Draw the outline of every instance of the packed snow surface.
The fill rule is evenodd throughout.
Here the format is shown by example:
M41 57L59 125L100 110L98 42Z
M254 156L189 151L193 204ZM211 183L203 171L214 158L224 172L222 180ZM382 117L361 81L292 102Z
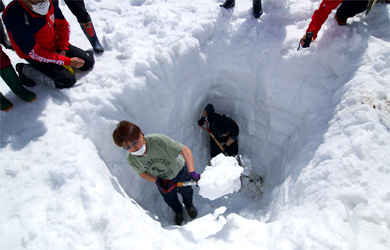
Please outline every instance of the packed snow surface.
M37 94L37 101L25 103L13 94L1 79L0 90L15 106L10 112L0 112L0 249L110 249L114 250L133 249L337 249L390 250L390 6L378 1L367 17L364 13L349 19L347 26L338 26L331 14L310 48L297 50L299 40L303 35L320 0L263 0L264 13L259 20L252 17L252 0L237 0L234 9L221 9L222 0L89 0L84 2L93 20L97 34L105 49L104 54L97 56L93 71L82 73L76 70L77 84L72 89L59 90L40 85L29 89ZM209 135L196 124L208 102L212 103L217 112L231 117L240 125L239 150L245 167L242 190L212 200L199 196L199 188L194 187L194 204L198 211L198 217L192 221L185 212L185 221L181 227L174 225L172 210L165 204L155 185L140 178L126 163L126 152L113 143L111 136L116 124L123 119L138 124L145 134L162 133L189 147L193 153L196 171L201 174L209 164ZM71 26L71 43L85 49L91 48L78 23L65 4L60 0L60 6ZM23 61L12 51L6 50L13 64ZM260 186L259 176L265 181Z
M211 166L206 166L205 171L201 174L201 178L198 182L199 188L199 195L210 200L214 200L223 196L229 194L239 191L241 188L241 182L240 178L245 168L239 165L235 157L225 157L222 153L211 159Z

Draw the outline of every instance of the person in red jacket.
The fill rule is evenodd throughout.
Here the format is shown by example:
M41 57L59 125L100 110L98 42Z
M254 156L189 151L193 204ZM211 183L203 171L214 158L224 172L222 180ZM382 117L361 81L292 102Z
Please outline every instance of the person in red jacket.
M25 68L30 65L47 76L52 79L56 88L71 88L76 82L74 75L63 66L69 66L85 71L91 69L94 64L93 52L84 51L79 48L74 46L69 43L70 31L70 27L59 8L57 0L13 0L6 8L3 14L3 21L6 27L12 46L19 57L28 61L31 65L21 64L16 66L21 78L26 75ZM30 82L30 86L35 84L35 82Z
M349 17L352 17L359 13L360 13L367 9L368 0L360 0L356 1L350 0L323 0L321 3L319 8L313 14L311 23L310 23L305 35L302 38L300 42L303 47L309 47L310 43L316 39L319 31L331 12L340 5L335 15L335 19L336 19L339 25L345 25ZM310 36L310 40L305 43L306 36Z

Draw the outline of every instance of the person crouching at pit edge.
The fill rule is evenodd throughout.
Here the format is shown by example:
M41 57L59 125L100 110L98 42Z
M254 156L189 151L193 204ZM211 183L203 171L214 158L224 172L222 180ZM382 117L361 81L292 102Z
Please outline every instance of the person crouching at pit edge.
M70 68L67 69L63 66L68 66L85 71L92 69L94 62L93 52L85 51L69 43L70 33L70 28L69 24L64 17L58 5L58 0L14 0L8 4L3 13L3 21L6 27L13 48L19 57L26 60L29 64L20 63L15 65L24 86L33 86L37 83L42 83L59 89L72 87L76 82L75 76L70 72Z
M129 152L127 156L127 161L131 168L144 179L152 182L156 184L158 189L164 200L173 210L175 214L175 224L180 226L183 221L183 208L178 198L178 192L180 193L189 216L193 219L197 216L197 211L193 204L193 190L190 186L175 188L169 191L171 185L165 184L164 180L170 180L175 183L179 182L188 181L192 179L196 181L200 180L200 175L194 171L194 163L191 150L187 147L162 134L152 134L144 136L140 128L136 125L128 121L120 121L113 133L113 139L116 145L123 148Z

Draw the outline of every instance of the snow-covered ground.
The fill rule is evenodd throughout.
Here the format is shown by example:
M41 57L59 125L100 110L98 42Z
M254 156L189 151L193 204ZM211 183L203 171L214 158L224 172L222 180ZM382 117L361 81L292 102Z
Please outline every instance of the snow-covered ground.
M1 79L0 90L15 106L10 112L1 112L0 169L0 249L238 249L390 249L390 6L379 2L367 17L362 13L348 21L349 26L339 27L331 15L310 48L297 51L298 44L320 0L263 0L264 15L258 20L251 16L251 0L237 0L234 10L220 9L221 0L87 0L86 6L93 20L98 35L106 50L102 56L96 56L95 68L87 73L77 72L78 84L71 89L58 90L42 85L30 88L39 96L34 103L26 103L16 97ZM125 160L126 152L113 143L111 135L118 121L129 120L139 125L145 134L163 133L188 146L193 152L197 172L202 173L210 163L207 133L196 125L202 111L208 102L213 103L217 111L233 118L240 126L239 146L246 170L252 177L261 176L265 179L262 188L246 180L241 191L213 200L200 196L198 187L194 187L194 203L198 210L198 218L192 221L186 216L183 226L173 226L173 215L152 183L145 181L130 169ZM75 18L61 0L60 5L72 28L71 43L85 49L91 48ZM14 65L21 61L12 51L6 50Z

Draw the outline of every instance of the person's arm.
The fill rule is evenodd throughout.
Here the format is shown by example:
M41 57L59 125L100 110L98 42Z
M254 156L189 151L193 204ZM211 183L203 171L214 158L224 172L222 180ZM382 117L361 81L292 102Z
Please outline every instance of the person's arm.
M194 163L193 159L192 152L188 147L184 146L181 152L181 153L184 157L188 170L189 174L190 173L194 171Z
M144 179L151 182L155 183L157 179L158 178L154 177L148 173L144 172L146 173L140 173L139 176Z
M70 26L69 24L63 15L58 5L58 1L53 0L52 3L53 3L54 13L54 29L56 30L58 37L58 41L59 49L60 51L65 50L66 52L69 48L70 42L69 43L70 35Z
M228 146L229 146L236 141L233 139L231 138L233 137L229 137L229 138L225 144Z
M320 6L314 13L312 17L312 19L306 32L313 32L313 36L312 40L314 41L317 37L317 35L323 24L326 20L333 9L337 8L337 6L343 1L341 0L323 0L320 5ZM305 36L305 34L303 38L304 40Z
M229 146L237 140L239 133L239 127L235 121L233 119L229 118L228 120L227 118L227 125L230 136L226 143L224 144L227 146Z

